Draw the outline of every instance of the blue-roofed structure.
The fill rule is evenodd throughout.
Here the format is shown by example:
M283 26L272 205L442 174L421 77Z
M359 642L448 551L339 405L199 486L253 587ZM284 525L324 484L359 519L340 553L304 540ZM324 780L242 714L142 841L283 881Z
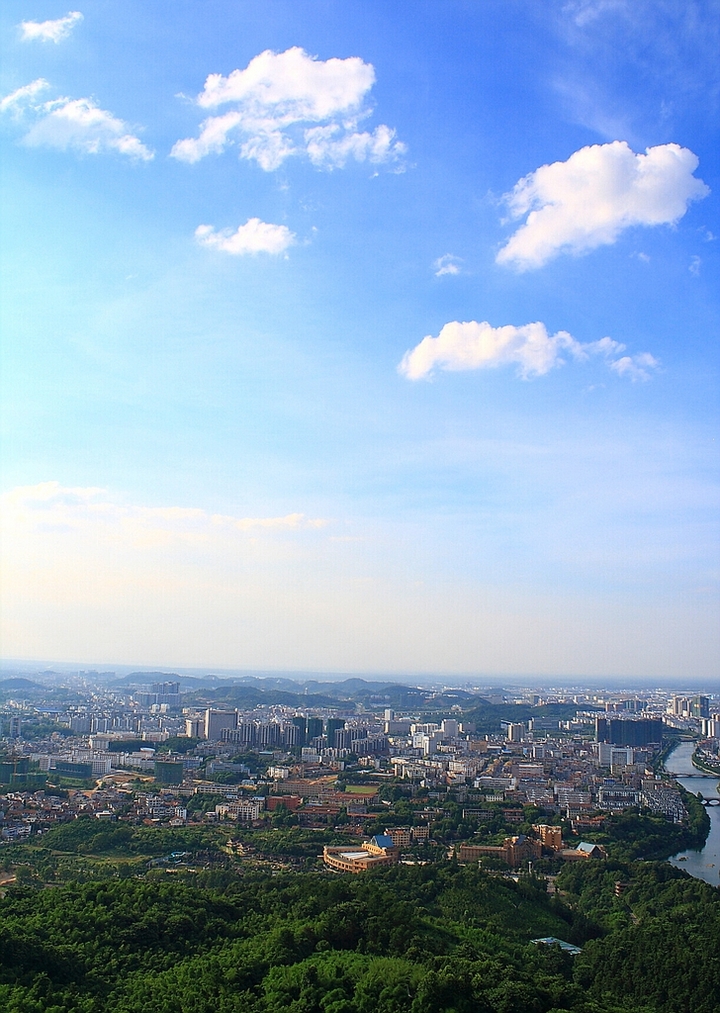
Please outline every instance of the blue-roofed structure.
M581 948L555 937L543 937L531 940L535 944L552 945L557 945L563 950L574 956L582 953Z

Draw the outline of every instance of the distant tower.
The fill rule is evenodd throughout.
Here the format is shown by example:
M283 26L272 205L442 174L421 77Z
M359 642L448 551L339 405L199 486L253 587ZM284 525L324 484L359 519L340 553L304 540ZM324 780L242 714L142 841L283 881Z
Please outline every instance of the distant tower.
M307 719L307 742L310 743L315 738L323 735L323 720L319 717L309 716Z
M328 718L326 724L326 733L329 747L334 747L335 732L345 728L345 720L338 718Z
M305 716L301 715L295 715L292 720L292 724L297 728L297 736L295 744L302 747L306 744L307 728L307 720Z
M513 742L519 742L523 740L525 732L524 724L520 723L509 723L507 730L507 739Z

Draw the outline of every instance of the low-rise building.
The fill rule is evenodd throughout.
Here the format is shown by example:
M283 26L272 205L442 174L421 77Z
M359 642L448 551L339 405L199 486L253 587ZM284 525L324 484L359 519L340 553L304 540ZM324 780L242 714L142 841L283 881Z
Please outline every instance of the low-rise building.
M586 842L582 842L574 849L563 849L558 852L559 856L564 860L571 861L593 859L603 859L607 858L607 853L604 847L598 844Z
M357 874L366 871L371 868L396 864L399 856L399 852L388 835L377 835L369 841L365 842L360 848L352 849L345 847L325 846L323 850L323 860L329 867L339 871Z
M517 868L526 861L533 860L541 857L542 849L540 842L529 838L523 834L505 838L502 846L487 846L467 844L462 844L456 852L459 861L464 862L476 861L483 857L497 857L513 868Z
M216 805L215 810L218 817L230 819L245 822L251 822L258 819L265 803L265 799L260 797L243 799L232 802L223 803Z
M533 827L540 837L540 841L542 846L551 850L556 851L561 849L563 844L561 827L552 825L540 824Z

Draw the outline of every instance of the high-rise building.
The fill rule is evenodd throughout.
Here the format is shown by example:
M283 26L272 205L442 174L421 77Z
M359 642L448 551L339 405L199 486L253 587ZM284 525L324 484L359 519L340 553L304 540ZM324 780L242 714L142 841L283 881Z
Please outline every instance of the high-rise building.
M710 714L709 709L709 698L706 696L699 695L694 697L690 701L690 716L697 719L709 718Z
M70 719L70 728L73 734L79 736L89 734L91 730L91 719L88 715L83 714L79 715L73 715Z
M337 749L349 750L352 745L352 740L350 730L345 728L339 728L335 730L332 745Z
M155 760L154 767L155 780L160 784L177 785L181 784L183 777L183 765L182 761L167 761Z
M326 724L326 733L328 742L328 746L334 746L334 737L337 730L345 728L345 720L338 718L328 718Z
M689 698L674 696L671 703L670 712L676 716L682 717L686 717L690 716L690 712L691 702Z
M295 715L292 720L292 724L297 728L297 733L295 745L302 747L306 744L307 732L307 720L305 716L301 715Z
M180 686L179 682L157 682L152 684L151 689L153 693L161 695L179 695L180 691Z
M29 758L25 757L8 756L0 758L0 783L4 785L9 785L23 783L29 770Z
M194 717L186 719L185 723L186 735L192 738L200 738L204 737L204 719Z
M205 711L204 734L204 738L214 742L222 739L222 730L235 728L237 724L237 711L232 711L216 710L209 708Z
M525 727L523 723L509 723L507 727L507 739L516 743L523 740L525 732Z
M263 747L275 747L280 745L282 737L281 732L281 726L279 722L273 721L268 723L262 722L257 725L257 744Z
M596 741L610 743L614 745L642 747L650 745L658 745L662 743L663 733L663 723L661 718L629 719L596 717Z
M323 722L322 718L312 716L308 716L307 721L307 729L306 738L308 743L314 739L323 735Z
M19 714L14 714L9 717L8 726L8 737L13 738L17 738L21 737L21 718Z

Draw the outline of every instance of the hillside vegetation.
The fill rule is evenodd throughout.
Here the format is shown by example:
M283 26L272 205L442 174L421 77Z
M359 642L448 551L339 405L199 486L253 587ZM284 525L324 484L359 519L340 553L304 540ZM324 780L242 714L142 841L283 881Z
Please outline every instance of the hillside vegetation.
M421 866L401 866L356 877L310 874L238 875L220 871L196 876L160 873L156 877L78 884L42 890L11 889L0 903L0 1008L9 1013L314 1013L675 1013L717 1013L720 990L720 902L717 891L665 865L643 864L608 869L605 865L572 866L557 880L563 896L547 896L544 883L533 878L514 880L449 863ZM574 959L555 946L533 945L531 939L553 935L584 947ZM614 882L621 877L631 884L621 898L614 897Z

